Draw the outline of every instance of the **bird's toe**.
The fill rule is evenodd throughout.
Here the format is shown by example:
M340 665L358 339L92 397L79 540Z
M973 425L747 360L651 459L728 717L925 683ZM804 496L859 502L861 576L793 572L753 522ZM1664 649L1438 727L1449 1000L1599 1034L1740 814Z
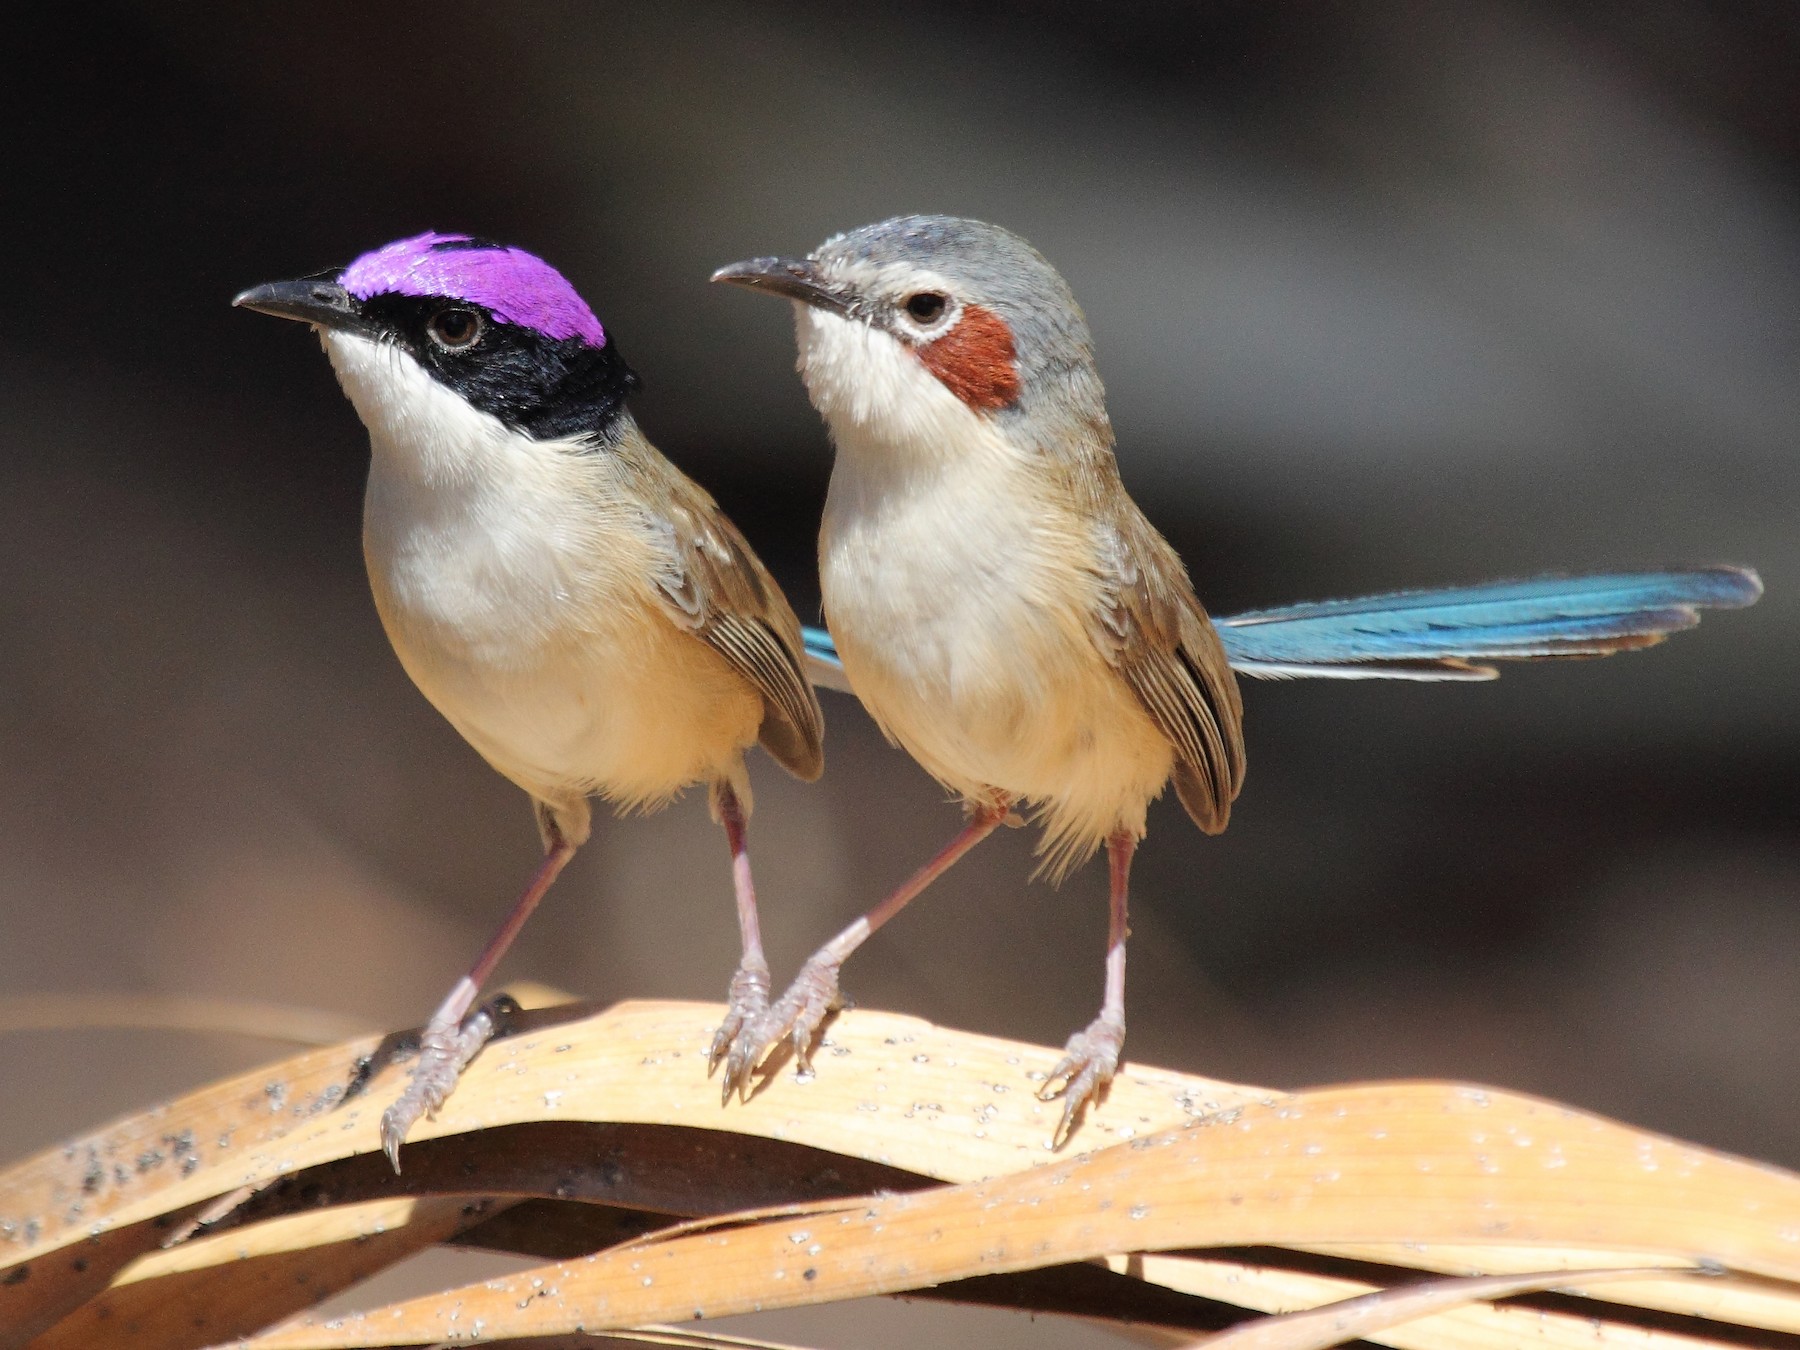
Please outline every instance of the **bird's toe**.
M1038 1095L1041 1100L1063 1099L1064 1108L1052 1142L1052 1148L1060 1149L1072 1135L1086 1106L1102 1097L1116 1073L1122 1052L1125 1028L1121 1020L1103 1015L1069 1039L1063 1056L1047 1078Z
M755 1074L785 1039L791 1044L797 1067L803 1072L810 1070L811 1048L824 1021L839 999L837 964L816 957L808 961L789 988L765 1010L745 1023L727 1057L724 1088L727 1100L734 1089L747 1101Z
M413 1126L422 1118L433 1116L451 1094L465 1067L496 1032L502 1018L518 1007L508 998L475 1010L462 1024L428 1024L421 1036L419 1053L407 1085L400 1096L383 1113L380 1124L381 1145L396 1173L400 1172L399 1150Z
M770 978L768 966L761 958L746 957L735 972L729 987L727 1013L715 1033L709 1050L708 1075L714 1073L733 1051L745 1029L757 1021L769 1008ZM728 1101L734 1086L729 1064L724 1086L724 1098Z

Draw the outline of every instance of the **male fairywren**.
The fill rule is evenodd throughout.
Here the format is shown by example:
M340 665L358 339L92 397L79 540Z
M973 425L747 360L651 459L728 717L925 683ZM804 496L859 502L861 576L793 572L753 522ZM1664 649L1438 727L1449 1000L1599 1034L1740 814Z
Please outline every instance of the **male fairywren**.
M382 1117L382 1142L397 1170L399 1147L417 1118L437 1109L494 1026L486 1009L469 1016L477 994L545 891L590 832L590 794L628 809L661 807L686 786L704 782L729 843L743 952L718 1040L721 1052L766 1009L769 985L744 834L751 804L744 753L757 742L794 775L810 782L822 773L822 714L806 675L800 625L776 583L714 500L649 444L623 403L640 382L589 308L559 272L527 252L462 235L427 233L369 252L338 273L259 286L236 296L235 305L312 324L371 438L372 458L364 511L364 555L378 613L400 661L419 689L490 765L531 795L546 854L527 887L488 944L429 1020L408 1088Z
M1087 323L1062 277L1023 239L991 224L940 216L906 216L835 236L804 259L760 258L721 268L713 277L793 300L801 376L837 447L818 548L825 611L848 684L887 735L965 802L967 825L923 869L813 955L781 999L743 1026L726 1059L726 1091L742 1090L771 1047L789 1037L801 1062L837 995L839 967L852 950L1023 803L1043 822L1044 869L1056 878L1107 844L1111 903L1103 1004L1096 1019L1071 1038L1044 1091L1065 1098L1056 1144L1115 1073L1123 1043L1128 874L1150 803L1168 783L1203 832L1223 831L1246 768L1235 674L1462 679L1492 676L1482 660L1595 655L1649 644L1696 621L1697 607L1747 605L1761 592L1754 573L1734 568L1532 581L1343 601L1208 620L1179 558L1123 489ZM808 634L820 657L830 658L830 636Z

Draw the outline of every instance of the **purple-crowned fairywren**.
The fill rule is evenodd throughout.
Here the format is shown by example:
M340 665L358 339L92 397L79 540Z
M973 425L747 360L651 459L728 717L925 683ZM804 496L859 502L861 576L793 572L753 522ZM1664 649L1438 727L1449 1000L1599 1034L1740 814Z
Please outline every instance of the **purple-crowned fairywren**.
M769 985L744 834L752 805L744 753L757 742L795 776L812 781L822 772L822 714L806 675L800 625L776 583L714 500L651 446L624 405L639 381L590 309L558 271L530 253L462 235L427 233L366 253L340 272L256 287L235 297L235 305L312 324L370 436L372 455L364 512L364 556L379 616L401 663L420 690L492 767L530 794L546 855L499 929L429 1020L409 1085L381 1119L382 1141L397 1171L399 1148L416 1119L437 1109L494 1026L486 1009L469 1014L479 991L546 890L590 832L591 794L627 809L661 807L687 785L705 783L729 843L743 949L718 1042L723 1049L766 1010Z

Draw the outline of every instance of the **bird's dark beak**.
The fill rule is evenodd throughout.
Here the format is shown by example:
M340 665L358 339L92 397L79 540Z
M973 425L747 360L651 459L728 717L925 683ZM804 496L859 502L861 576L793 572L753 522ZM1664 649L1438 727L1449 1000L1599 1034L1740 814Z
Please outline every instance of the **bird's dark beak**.
M712 274L711 281L739 285L774 294L843 315L849 315L847 300L827 283L816 264L810 260L763 257L735 263L720 268Z
M234 298L232 305L333 330L360 331L369 326L358 302L337 281L315 278L273 282L245 290Z

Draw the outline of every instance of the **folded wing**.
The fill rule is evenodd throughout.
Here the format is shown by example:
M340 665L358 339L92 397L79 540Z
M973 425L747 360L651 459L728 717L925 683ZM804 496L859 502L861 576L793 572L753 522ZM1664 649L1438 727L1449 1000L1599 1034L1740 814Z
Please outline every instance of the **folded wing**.
M742 535L706 492L669 464L645 458L640 470L659 476L662 514L653 524L666 543L666 561L656 580L672 616L720 653L756 690L765 704L759 740L769 754L801 780L815 781L822 772L823 717L809 680L800 626L780 589Z

